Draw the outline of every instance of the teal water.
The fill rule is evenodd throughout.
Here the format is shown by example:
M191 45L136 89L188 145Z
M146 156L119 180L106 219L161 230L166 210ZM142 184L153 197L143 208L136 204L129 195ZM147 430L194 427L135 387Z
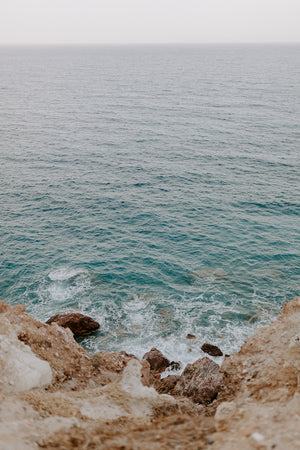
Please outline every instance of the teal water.
M140 356L155 345L170 358L190 363L201 355L200 345L206 341L217 344L227 353L233 353L255 329L276 317L283 303L300 293L299 241L300 209L299 83L300 77L300 46L290 46L193 46L5 47L0 48L1 188L0 194L1 256L0 298L11 304L24 303L28 312L42 322L55 313L75 310L91 315L101 323L100 331L80 341L89 350L125 350ZM185 337L188 332L197 335L197 340L189 341Z

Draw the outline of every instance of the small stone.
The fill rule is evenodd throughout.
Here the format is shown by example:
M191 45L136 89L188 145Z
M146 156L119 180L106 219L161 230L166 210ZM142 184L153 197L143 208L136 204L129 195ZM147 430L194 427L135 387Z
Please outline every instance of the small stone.
M68 313L66 314L57 314L52 317L45 323L50 324L54 322L58 324L59 326L70 329L75 337L90 333L100 328L100 324L90 317L79 313Z
M206 343L202 345L201 350L206 353L210 355L211 356L215 356L213 357L219 356L223 356L223 352L216 346L208 343Z
M261 433L257 432L255 432L251 435L251 439L252 437L255 441L260 442L264 439L264 437Z
M180 362L175 361L171 361L170 366L169 364L169 369L174 370L180 370L182 366Z
M189 339L196 339L196 336L194 334L190 334L190 333L186 335L186 338Z

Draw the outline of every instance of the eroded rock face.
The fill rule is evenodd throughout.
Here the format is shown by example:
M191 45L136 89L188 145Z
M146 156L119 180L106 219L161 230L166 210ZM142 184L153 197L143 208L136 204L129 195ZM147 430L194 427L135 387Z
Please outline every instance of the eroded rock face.
M7 367L3 364L0 373L0 447L6 450L30 450L35 447L60 449L73 448L142 448L157 450L163 448L193 449L198 448L211 448L215 450L272 449L294 450L300 438L300 338L299 334L300 312L300 297L285 305L279 319L259 330L247 340L239 352L225 359L220 370L223 374L222 388L215 401L207 406L192 403L193 396L180 399L181 391L176 399L161 395L143 386L143 368L134 356L121 352L110 357L103 354L94 358L77 344L70 329L63 329L55 323L49 326L37 321L26 314L23 306L12 307L0 301L0 339L6 345L8 338L10 348L6 347L4 354L21 350L29 346L36 357L48 361L52 372L52 384L46 389L38 383L34 389L18 390L14 388L15 384L7 384ZM173 375L162 380L159 373L152 371L151 376L170 393L183 384L187 394L193 393L193 385L199 389L218 376L218 367L206 357L190 365L180 378ZM203 373L198 382L195 375ZM128 359L123 371L123 362Z
M123 351L121 352L115 352L101 351L96 353L91 356L92 363L95 368L119 374L119 373L123 372L129 361L134 360L138 360L138 358ZM150 365L148 361L144 360L145 361L139 361L141 365L141 382L146 386L150 386Z
M25 390L29 390L33 388L42 388L51 385L52 375L49 363L40 359L31 351L30 347L19 340L16 334L7 318L2 316L0 326L0 391L9 392L20 392Z
M205 356L203 359L199 359L192 364L188 364L176 384L174 390L174 394L190 397L195 403L208 404L212 402L217 396L220 389L221 389L223 376L220 372L220 368L215 362Z
M150 365L150 370L153 371L161 373L170 365L170 361L157 349L156 348L152 348L151 350L144 355L142 359L148 361Z
M216 346L208 343L204 343L201 348L202 351L210 355L211 356L215 357L219 356L223 356L223 352Z
M75 337L90 333L100 328L100 324L90 317L79 313L69 313L65 314L57 314L48 319L46 323L50 324L54 322L61 326L65 328L69 328L72 332Z
M40 322L26 314L24 305L10 306L0 301L0 323L7 319L17 336L18 340L30 347L32 352L39 358L49 363L52 371L52 389L57 389L61 384L72 383L72 389L80 389L90 384L102 385L111 381L110 374L103 373L98 369L93 366L91 359L86 351L75 341L72 333L69 328L63 328L54 323L50 326Z
M170 375L166 377L159 381L156 386L155 385L157 391L160 393L168 394L172 395L174 392L175 387L180 378L180 376L178 375Z

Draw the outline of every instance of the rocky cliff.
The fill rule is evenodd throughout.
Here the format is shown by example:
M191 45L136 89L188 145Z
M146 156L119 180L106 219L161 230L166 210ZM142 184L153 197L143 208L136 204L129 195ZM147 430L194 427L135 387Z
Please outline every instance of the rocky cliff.
M220 370L204 358L189 366L181 377L170 380L169 384L160 380L160 376L150 370L150 364L124 352L118 353L100 352L91 356L76 343L71 331L56 324L42 324L27 315L23 306L11 307L0 301L0 450L55 449L192 449L210 448L215 449L295 449L300 447L300 297L284 305L280 317L269 326L259 330L247 340L239 353L225 358ZM207 397L205 387L205 376L209 378L209 389L214 388L213 394ZM204 375L206 366L212 368L214 374ZM199 397L200 390L204 397Z

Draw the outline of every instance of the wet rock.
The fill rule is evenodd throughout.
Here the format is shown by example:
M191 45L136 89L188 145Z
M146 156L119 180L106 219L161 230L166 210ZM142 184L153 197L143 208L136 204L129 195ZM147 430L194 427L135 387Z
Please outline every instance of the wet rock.
M194 334L190 334L190 333L186 335L186 338L189 339L196 339L196 336Z
M72 332L75 337L90 333L100 328L100 324L93 319L88 316L84 315L80 313L69 313L65 314L57 314L51 317L46 323L50 324L54 322L61 326L65 328L69 328Z
M150 370L153 371L161 373L170 365L170 361L157 349L156 348L152 348L151 350L144 355L142 359L148 361L150 365Z
M203 359L199 359L192 364L188 364L176 384L174 390L174 394L190 397L195 403L208 404L212 402L217 396L222 384L223 376L220 372L219 367L215 362L205 356Z
M215 356L213 357L219 356L223 356L223 352L216 346L208 343L206 343L202 345L201 350L206 353L210 355L211 356Z
M171 361L169 366L168 367L169 369L174 370L179 370L181 369L182 365L180 362L176 361Z

